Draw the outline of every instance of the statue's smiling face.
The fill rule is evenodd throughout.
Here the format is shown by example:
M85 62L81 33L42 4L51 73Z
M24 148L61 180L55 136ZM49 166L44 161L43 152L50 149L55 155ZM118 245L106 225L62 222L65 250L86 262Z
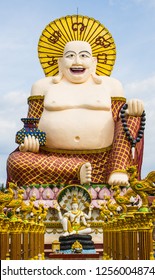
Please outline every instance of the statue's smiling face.
M59 64L61 68L61 70L63 74L66 79L73 83L82 83L88 80L88 79L94 70L94 66L96 66L96 59L92 57L92 51L90 46L89 43L81 41L71 41L66 44L64 51L63 58L60 59Z

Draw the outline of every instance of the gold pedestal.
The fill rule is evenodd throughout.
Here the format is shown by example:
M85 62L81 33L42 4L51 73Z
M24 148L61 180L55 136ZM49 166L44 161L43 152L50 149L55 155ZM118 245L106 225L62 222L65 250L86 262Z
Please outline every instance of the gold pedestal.
M28 260L29 256L29 235L30 223L24 223L23 228L23 244L22 248L23 252L23 258L24 260Z
M0 260L5 260L7 256L8 254L9 256L9 230L8 232L9 224L9 219L5 218L7 219L0 218L0 249L1 247L0 252Z
M22 259L21 252L22 247L21 246L21 235L23 228L23 223L21 221L15 220L17 221L10 221L9 225L10 231L11 242L10 245L10 259L13 260L20 260Z

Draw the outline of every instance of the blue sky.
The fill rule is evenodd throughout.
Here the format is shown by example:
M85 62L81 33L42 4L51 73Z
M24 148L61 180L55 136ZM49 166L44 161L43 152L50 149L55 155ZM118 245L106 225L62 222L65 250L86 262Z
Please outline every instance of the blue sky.
M6 161L8 156L17 146L15 143L15 135L18 130L22 128L21 118L26 116L27 112L27 98L30 94L31 87L34 82L44 76L43 72L38 59L37 48L38 41L42 31L49 22L62 16L76 14L78 9L79 14L89 16L95 18L105 25L113 36L116 44L117 52L117 57L112 76L118 79L122 82L125 92L126 99L135 98L141 99L144 101L147 118L145 136L145 146L142 173L142 177L146 176L148 172L155 170L155 94L155 0L70 0L7 0L0 2L0 104L0 130L1 134L0 141L0 183L5 182L6 178Z

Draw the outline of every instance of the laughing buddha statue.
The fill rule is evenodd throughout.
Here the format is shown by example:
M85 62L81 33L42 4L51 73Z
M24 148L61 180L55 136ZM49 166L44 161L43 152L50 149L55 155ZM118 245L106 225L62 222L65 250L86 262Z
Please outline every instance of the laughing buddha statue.
M74 182L82 184L97 183L107 183L111 185L119 184L123 186L128 185L128 175L125 168L133 162L131 151L131 144L124 132L120 116L120 111L123 105L127 104L128 108L125 112L126 121L131 134L134 140L138 132L140 126L141 116L144 110L143 103L139 100L135 99L126 101L121 83L110 76L114 63L116 54L114 41L108 30L100 23L91 18L77 15L58 19L48 25L43 32L40 38L38 49L40 61L45 73L46 77L33 84L30 97L28 99L29 109L28 114L28 118L39 118L38 128L42 131L46 133L46 142L44 146L40 146L38 138L33 135L26 136L23 142L19 145L18 149L9 156L7 164L8 174L8 180L13 180L19 185L29 185L33 183L41 184L61 182L68 184ZM134 162L138 164L139 172L141 167L143 146L143 139L141 139L135 148Z

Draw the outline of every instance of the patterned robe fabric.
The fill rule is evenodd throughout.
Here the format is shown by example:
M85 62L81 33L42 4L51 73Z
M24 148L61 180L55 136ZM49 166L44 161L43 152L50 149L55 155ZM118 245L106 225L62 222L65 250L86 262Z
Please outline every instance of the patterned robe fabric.
M65 184L79 183L79 174L80 168L85 162L90 162L92 166L92 183L102 184L107 183L109 176L112 172L124 172L129 165L134 163L131 157L131 145L124 133L121 121L119 117L119 112L126 100L125 98L112 97L112 111L115 124L115 129L113 145L107 148L99 150L85 151L54 150L46 150L43 146L38 153L26 152L24 153L19 151L18 149L11 154L8 159L7 164L8 181L15 181L20 186L35 184L51 184L60 181ZM40 118L43 111L43 106L44 96L35 96L33 97L29 97L28 101L29 107L28 117ZM140 118L138 117L129 116L127 119L127 123L132 136L135 138L139 129L140 123ZM139 174L140 174L143 152L143 138L136 146L134 164L138 164Z

